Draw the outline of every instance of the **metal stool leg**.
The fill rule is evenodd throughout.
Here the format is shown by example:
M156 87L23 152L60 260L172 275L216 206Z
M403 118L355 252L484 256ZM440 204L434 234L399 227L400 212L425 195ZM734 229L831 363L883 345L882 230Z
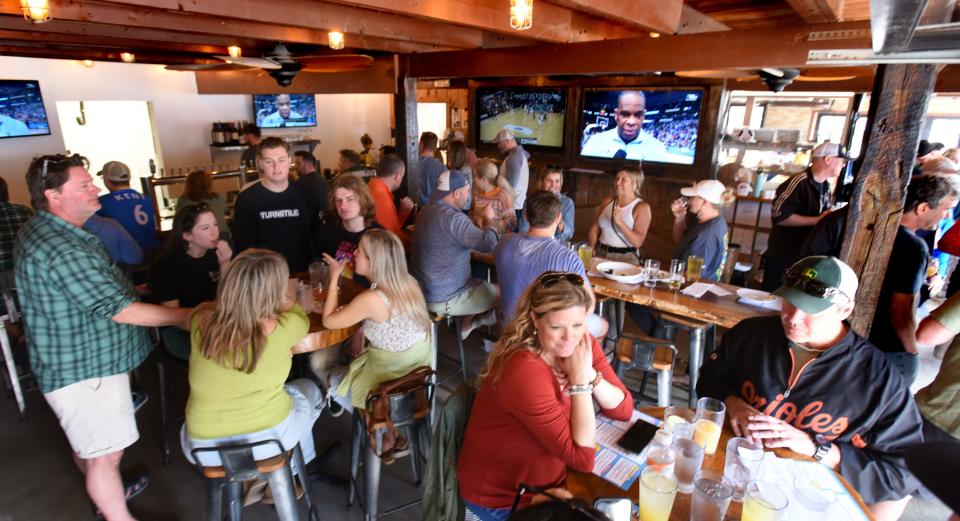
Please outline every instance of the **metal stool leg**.
M672 370L667 370L657 371L657 407L669 407L671 402L672 374ZM647 374L645 372L644 377L644 383L646 380Z
M468 382L467 368L463 340L460 333L462 325L462 317L457 316L453 317L454 331L457 339L460 357L461 370L464 382Z
M21 421L26 420L25 407L25 402L19 376L16 369L16 364L13 355L8 335L6 329L6 324L5 320L0 320L0 345L10 381L18 407L19 415Z
M159 359L157 363L159 386L160 426L161 441L162 447L162 464L166 465L170 463L172 459L170 446L167 437L168 422L167 413L167 408L166 373L165 364Z
M207 521L223 521L222 514L222 490L224 483L224 478L218 478L214 479L207 479Z
M409 446L409 455L412 475L416 486L419 486L421 482L421 474L419 452L419 431L415 425L408 425L405 429Z
M378 430L376 434L376 447L368 447L364 464L364 487L365 491L364 496L365 519L369 521L375 520L378 515L378 498L381 467L381 460L378 454L382 446L383 430Z
M242 482L238 481L234 482L226 482L228 507L229 511L229 517L230 521L242 521Z
M272 493L278 518L282 521L299 521L300 517L297 505L295 491L295 487L289 463L281 469L270 473L266 476Z
M694 408L697 401L696 387L699 377L699 372L702 361L704 346L704 337L702 328L691 328L689 332L690 336L690 354L689 371L690 381L689 406Z
M353 501L357 493L357 477L359 469L360 454L363 447L363 439L365 435L363 424L358 412L354 411L353 434L351 448L351 458L350 477L348 487L347 507L348 511L352 507Z
M293 450L293 462L297 469L296 476L298 476L304 492L304 498L308 508L309 517L311 521L319 521L319 515L312 497L312 487L310 478L306 471L306 466L300 445L298 443Z
M430 379L435 389L438 383L438 378L437 374L438 368L438 326L436 320L432 320L431 323L431 368L434 372ZM432 426L435 423L436 399L436 393L434 392L431 397L430 412L430 422Z

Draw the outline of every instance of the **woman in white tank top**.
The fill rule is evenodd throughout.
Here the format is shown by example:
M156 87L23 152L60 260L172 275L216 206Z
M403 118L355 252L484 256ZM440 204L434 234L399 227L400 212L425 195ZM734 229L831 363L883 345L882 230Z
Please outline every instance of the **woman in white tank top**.
M588 239L596 255L610 259L637 263L642 255L639 251L643 246L651 220L650 206L640 198L640 190L644 177L641 169L633 167L620 169L616 177L615 192L616 196L612 198L605 198L598 209L597 217L589 233Z

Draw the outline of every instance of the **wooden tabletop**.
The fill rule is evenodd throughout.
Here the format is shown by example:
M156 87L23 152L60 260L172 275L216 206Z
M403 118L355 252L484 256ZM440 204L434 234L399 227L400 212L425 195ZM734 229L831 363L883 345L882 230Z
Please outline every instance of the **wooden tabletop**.
M325 290L321 296L322 298L316 302L315 312L307 312L310 319L310 327L309 332L292 350L293 354L299 354L312 352L338 344L348 339L359 327L359 323L346 328L332 330L324 327L322 323L322 307L326 294ZM341 289L339 293L339 306L350 302L355 296L362 292L364 288L351 279L342 278L341 283Z
M739 287L720 283L715 284L730 292L730 295L721 297L708 292L699 299L669 290L665 285L659 284L653 288L648 288L641 284L627 284L614 281L601 276L589 276L595 294L649 307L658 310L726 328L731 328L746 318L778 315L777 311L739 303L737 293Z
M627 497L636 504L639 497L639 480L634 482L629 491L625 492L617 486L591 473L582 473L568 468L567 475L567 487L574 496L592 503L595 499L603 497ZM727 422L723 429L716 453L712 456L705 456L702 467L722 474L724 469L725 449L727 441L734 436ZM690 517L692 494L677 493L670 521L688 521ZM841 475L836 474L840 481L870 520L874 519L858 494ZM810 457L797 454L787 449L774 449L775 454L780 457L804 461L814 461ZM741 504L731 501L727 514L725 519L740 519ZM663 408L641 408L641 411L657 418L663 418Z

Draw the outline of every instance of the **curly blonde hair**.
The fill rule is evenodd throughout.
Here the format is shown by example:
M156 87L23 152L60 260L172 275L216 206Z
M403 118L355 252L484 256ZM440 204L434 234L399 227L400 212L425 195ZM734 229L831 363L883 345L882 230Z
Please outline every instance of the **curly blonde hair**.
M533 317L539 319L552 312L564 310L574 307L583 307L587 312L591 311L594 304L593 294L584 283L577 284L569 280L579 278L578 274L557 272L548 272L543 274L524 291L517 303L516 315L507 326L501 339L490 354L484 367L478 377L479 382L490 376L496 381L506 363L516 352L524 349L538 354L542 352L536 333ZM544 282L547 277L555 279L549 285Z

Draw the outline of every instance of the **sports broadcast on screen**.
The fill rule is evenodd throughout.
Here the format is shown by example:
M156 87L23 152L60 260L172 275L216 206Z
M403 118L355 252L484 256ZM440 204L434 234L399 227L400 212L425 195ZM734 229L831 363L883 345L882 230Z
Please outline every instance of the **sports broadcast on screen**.
M565 89L487 88L477 90L480 141L490 143L502 128L510 129L521 145L527 145L562 148L563 143L566 96Z
M313 94L284 94L264 95L258 94L254 95L254 110L257 127L262 128L276 128L295 127L316 126L316 109L315 98Z
M0 138L29 136L50 134L49 125L43 103L38 82L33 80L0 80Z

